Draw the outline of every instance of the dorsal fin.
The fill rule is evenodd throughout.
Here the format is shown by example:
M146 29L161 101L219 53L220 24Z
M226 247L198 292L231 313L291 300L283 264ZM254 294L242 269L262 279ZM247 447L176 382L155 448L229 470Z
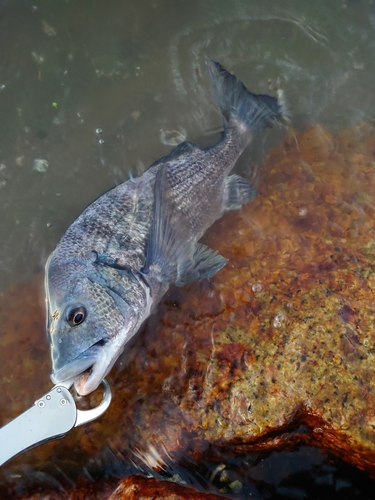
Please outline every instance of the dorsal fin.
M184 141L176 146L173 150L165 156L156 161L152 164L150 168L151 168L159 164L164 163L177 158L182 155L191 152L199 147L188 141Z

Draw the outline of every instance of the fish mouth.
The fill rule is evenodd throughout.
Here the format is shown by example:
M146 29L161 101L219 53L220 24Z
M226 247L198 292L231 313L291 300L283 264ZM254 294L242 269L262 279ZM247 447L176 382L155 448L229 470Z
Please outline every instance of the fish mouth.
M71 385L74 383L75 388L79 395L84 396L89 394L97 388L111 368L113 363L108 359L106 346L104 342L100 341L89 348L57 371L52 372L50 377L52 382L57 385Z

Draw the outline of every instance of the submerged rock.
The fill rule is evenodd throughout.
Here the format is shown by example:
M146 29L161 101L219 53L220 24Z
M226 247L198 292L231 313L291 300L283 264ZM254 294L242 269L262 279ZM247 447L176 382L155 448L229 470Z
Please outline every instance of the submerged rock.
M226 497L202 493L200 493L193 489L171 482L157 480L153 478L144 478L140 476L131 476L124 481L113 493L108 500L136 500L140 498L144 500L222 500Z
M298 442L316 444L358 466L374 472L375 454L375 395L374 390L375 350L374 203L375 183L374 138L359 128L334 138L317 126L295 140L291 139L272 151L262 171L258 197L242 211L229 215L215 226L208 237L208 244L229 259L229 263L210 283L196 284L179 292L172 304L164 302L162 322L155 329L149 324L127 380L142 372L146 378L136 386L150 395L125 411L133 433L130 437L133 449L143 442L145 447L141 459L147 463L149 443L155 441L176 461L188 448L195 460L201 460L209 443L229 453L241 454L246 450L274 449ZM303 423L308 427L302 434L294 431ZM122 374L116 377L117 386L121 385Z
M372 129L359 127L334 137L318 126L308 132L289 138L279 147L272 150L260 172L257 197L241 211L229 213L212 228L204 241L229 259L228 265L211 280L170 291L130 348L108 376L115 397L107 413L98 421L70 433L64 440L43 446L10 463L0 477L0 492L3 499L15 491L32 491L40 479L30 480L31 471L48 470L52 490L57 489L56 482L66 491L75 490L66 478L90 483L101 473L108 478L122 478L137 469L170 477L190 468L190 478L211 483L220 475L224 493L240 499L243 486L239 477L224 474L227 458L256 452L292 449L299 445L313 445L375 474L375 257L375 156L375 136ZM24 410L44 391L48 391L49 356L44 334L44 313L29 289L23 286L6 292L0 301L0 380L0 426ZM202 479L194 470L207 461L218 466ZM15 478L15 470L29 476L27 480ZM246 458L247 467L251 470L251 460Z

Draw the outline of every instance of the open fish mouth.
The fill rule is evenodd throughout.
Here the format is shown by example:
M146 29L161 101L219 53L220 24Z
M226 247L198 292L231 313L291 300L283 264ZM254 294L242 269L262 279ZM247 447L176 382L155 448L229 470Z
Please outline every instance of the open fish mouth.
M81 396L86 395L93 391L98 387L105 376L108 368L107 357L103 348L102 342L92 346L57 371L52 372L50 379L55 384L70 385L74 384L77 391Z

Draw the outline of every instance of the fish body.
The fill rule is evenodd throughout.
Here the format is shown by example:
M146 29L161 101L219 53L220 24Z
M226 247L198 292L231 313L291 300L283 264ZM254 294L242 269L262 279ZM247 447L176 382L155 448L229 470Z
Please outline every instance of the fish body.
M220 141L213 147L202 149L189 142L182 143L169 154L156 162L140 177L131 179L115 187L97 199L71 224L47 262L46 273L47 327L50 343L53 368L51 379L55 384L71 380L80 394L88 394L94 390L110 370L128 342L151 313L171 284L183 285L194 280L210 277L225 265L227 259L198 242L206 230L226 211L239 208L256 194L246 180L236 175L229 175L238 158L257 132L268 126L283 113L275 97L252 94L231 74L214 61L206 61L216 99L223 115L224 131Z

